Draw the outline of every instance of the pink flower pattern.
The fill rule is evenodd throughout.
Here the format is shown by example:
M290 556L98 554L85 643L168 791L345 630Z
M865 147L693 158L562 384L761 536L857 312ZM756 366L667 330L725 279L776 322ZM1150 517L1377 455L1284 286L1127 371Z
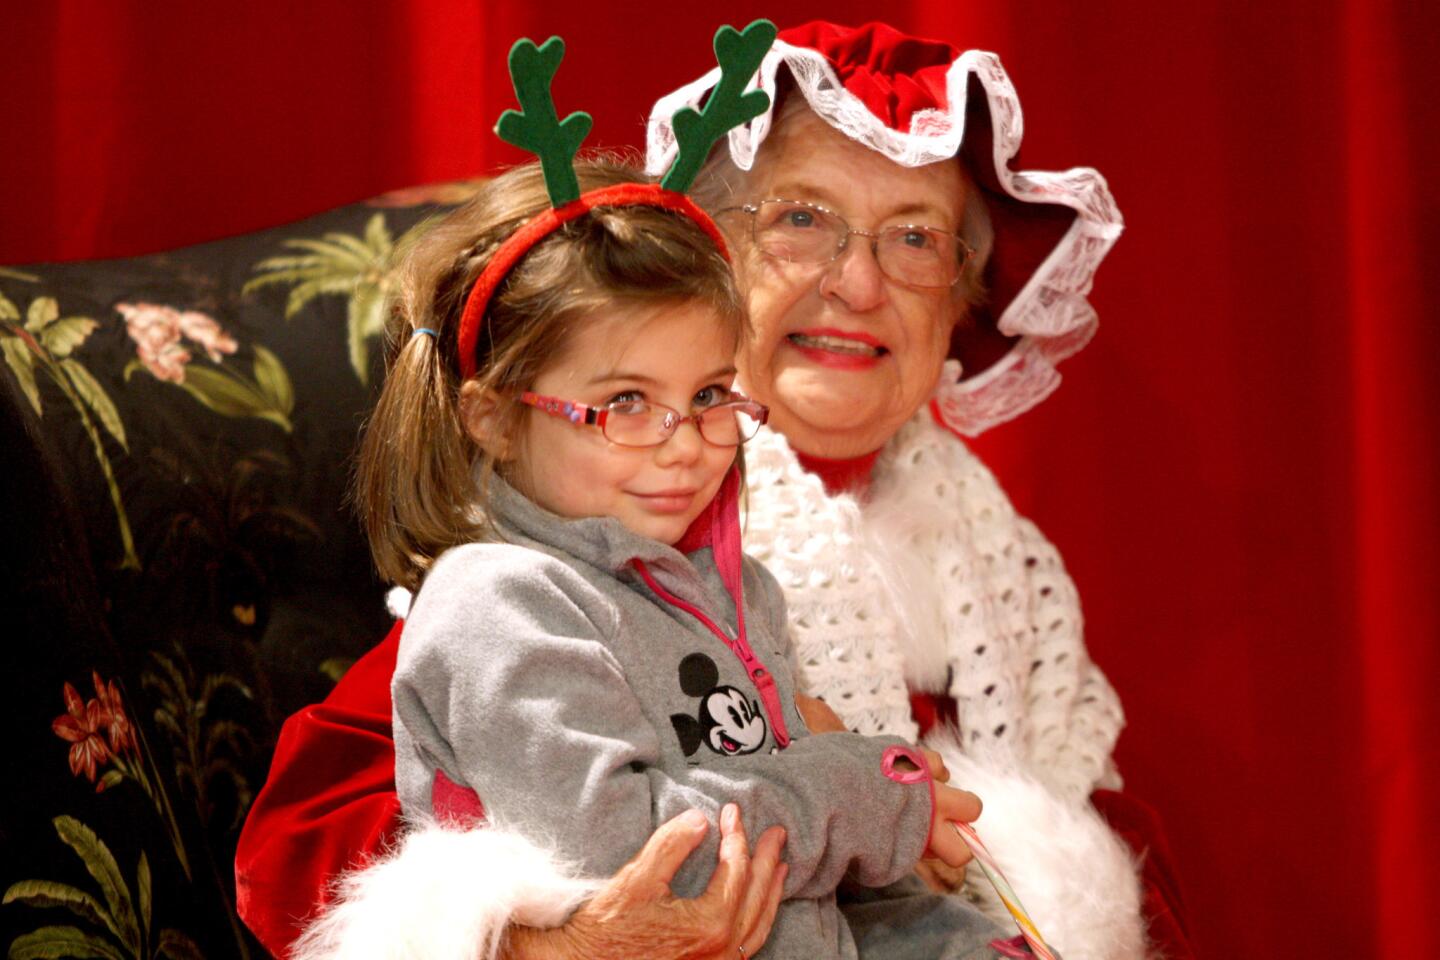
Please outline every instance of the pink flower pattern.
M137 345L137 358L158 379L179 384L185 381L186 366L192 359L192 353L181 341L182 336L203 349L212 361L219 362L223 355L234 353L239 345L213 318L199 311L180 311L170 306L142 302L117 304L116 309L125 319L129 336Z
M73 775L78 776L83 772L89 781L94 783L98 767L103 765L110 759L110 751L100 731L108 722L109 718L96 698L85 703L73 686L67 681L64 685L63 694L67 711L52 722L52 730L59 736L72 744L69 753L69 764Z
M236 352L238 345L234 338L227 334L213 318L201 312L195 311L184 311L179 313L179 327L182 334L188 339L202 347L213 362L219 362L222 358L222 354L232 354Z
M135 731L125 711L118 686L113 680L107 683L97 672L92 671L92 680L97 696L85 702L73 685L66 682L62 690L67 712L52 721L52 730L58 736L71 743L68 759L72 775L79 777L82 773L94 784L101 769L113 760L123 774L128 768L123 755L136 747ZM96 786L96 792L102 792L108 784L102 778Z
M69 681L62 686L66 712L52 720L52 732L71 744L68 755L69 765L73 776L85 776L99 794L124 781L132 781L149 797L166 828L186 877L190 877L189 862L170 801L147 750L142 750L139 732L127 714L118 684L113 680L108 682L92 669L92 682L97 695L86 702Z
M107 726L108 744L111 750L117 754L130 749L136 745L134 730L124 709L118 687L114 679L106 683L97 672L92 670L92 681L97 693L97 699L101 709L108 718Z

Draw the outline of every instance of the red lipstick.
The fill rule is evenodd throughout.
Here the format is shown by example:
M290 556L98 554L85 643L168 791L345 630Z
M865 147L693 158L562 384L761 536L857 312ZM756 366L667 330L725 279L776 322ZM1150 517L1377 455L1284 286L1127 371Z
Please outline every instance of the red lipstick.
M860 331L848 331L835 328L810 328L793 332L787 336L787 343L813 363L835 369L858 371L871 369L889 352L882 342L870 334ZM827 339L833 341L846 341L869 350L839 349L837 344L821 342Z

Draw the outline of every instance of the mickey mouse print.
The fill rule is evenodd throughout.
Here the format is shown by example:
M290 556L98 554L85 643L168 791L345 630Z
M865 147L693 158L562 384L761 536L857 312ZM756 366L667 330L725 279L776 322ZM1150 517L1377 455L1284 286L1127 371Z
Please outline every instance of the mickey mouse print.
M735 687L719 684L719 669L710 657L702 653L693 653L686 656L679 665L678 676L682 691L689 697L699 698L697 715L671 714L671 721L685 755L691 757L704 745L717 754L731 756L753 753L760 749L766 740L767 726L760 704Z

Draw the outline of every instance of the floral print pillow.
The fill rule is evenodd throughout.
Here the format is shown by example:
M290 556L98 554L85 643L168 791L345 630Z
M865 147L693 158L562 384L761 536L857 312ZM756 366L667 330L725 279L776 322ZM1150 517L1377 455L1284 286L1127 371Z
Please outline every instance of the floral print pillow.
M0 447L8 452L0 477L10 531L0 538L0 609L8 612L10 668L0 672L9 742L0 801L0 943L11 957L193 958L264 955L235 916L232 862L239 826L266 769L280 723L291 711L322 698L349 663L383 637L389 622L362 537L345 503L350 457L382 372L375 345L383 330L397 248L474 188L463 184L399 193L274 230L132 260L0 268Z

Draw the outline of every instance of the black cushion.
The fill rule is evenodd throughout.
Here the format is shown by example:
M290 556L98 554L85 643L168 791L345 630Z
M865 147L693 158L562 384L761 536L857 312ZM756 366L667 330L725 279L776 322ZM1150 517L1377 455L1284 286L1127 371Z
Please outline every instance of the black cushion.
M295 708L323 698L346 665L382 638L390 622L361 532L345 500L354 447L381 375L379 330L398 239L443 207L423 201L417 205L356 204L280 228L141 258L0 268L0 451L0 524L0 608L5 614L3 697L7 743L0 803L0 941L16 956L54 956L63 941L76 956L138 955L227 957L263 953L234 917L233 855L240 822L265 773L279 724ZM463 189L404 198L453 201Z

